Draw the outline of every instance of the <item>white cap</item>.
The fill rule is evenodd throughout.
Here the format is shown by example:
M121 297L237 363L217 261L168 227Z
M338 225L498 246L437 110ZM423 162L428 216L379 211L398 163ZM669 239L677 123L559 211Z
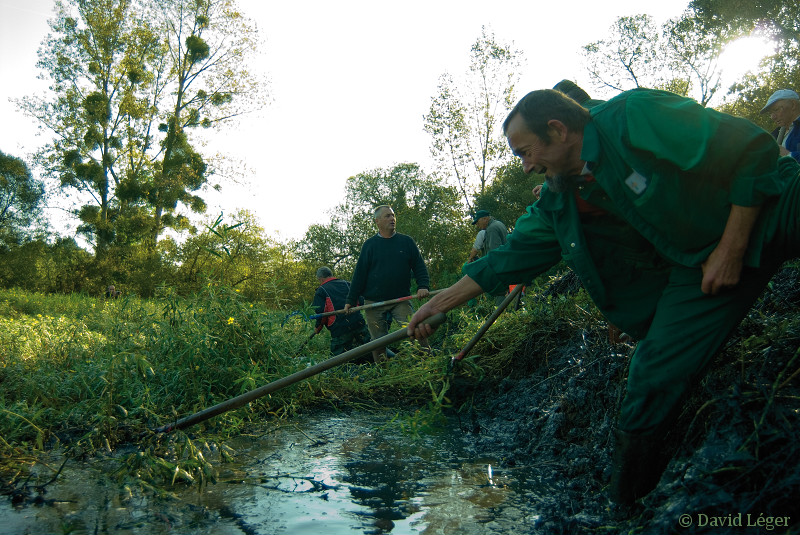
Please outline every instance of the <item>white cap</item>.
M781 89L774 92L769 98L766 105L762 109L760 113L764 113L771 106L776 102L780 100L800 100L800 96L794 91L787 89Z

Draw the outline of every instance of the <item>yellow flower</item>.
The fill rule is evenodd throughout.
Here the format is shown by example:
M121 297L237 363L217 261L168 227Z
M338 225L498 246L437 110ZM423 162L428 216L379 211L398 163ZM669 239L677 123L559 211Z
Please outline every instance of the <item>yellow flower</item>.
M233 317L229 317L227 321L228 325L230 325L234 323L234 321L235 321Z

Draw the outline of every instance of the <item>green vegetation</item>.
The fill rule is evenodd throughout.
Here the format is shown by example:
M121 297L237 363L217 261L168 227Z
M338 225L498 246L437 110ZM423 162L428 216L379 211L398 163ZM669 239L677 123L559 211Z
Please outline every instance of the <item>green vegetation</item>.
M520 462L547 467L558 492L540 504L543 517L563 523L563 500L575 500L595 522L610 522L598 472L610 463L606 442L626 377L625 348L608 343L605 322L574 277L542 277L528 289L524 307L504 313L463 361L448 374L448 364L493 310L493 299L481 299L475 308L454 309L432 340L432 356L408 340L398 344L396 357L383 366L345 364L181 431L156 435L152 430L329 358L327 333L309 339L313 324L302 319L308 308L295 315L254 303L232 288L207 283L195 294L182 298L171 291L151 300L128 297L110 301L76 294L64 296L0 290L0 453L0 492L22 500L57 476L60 465L76 458L110 465L121 486L163 494L175 488L214 482L221 465L235 456L225 441L319 409L338 411L379 410L412 439L437 430L448 415L481 426L483 437L503 437L503 451ZM648 498L654 520L636 515L613 528L622 533L640 526L675 525L676 509L660 503L683 498L686 510L706 511L723 491L727 508L778 514L796 489L798 473L791 461L798 454L797 417L800 321L795 312L798 299L798 269L790 266L773 281L688 400L670 439L678 451L671 469L682 477L671 477ZM37 471L33 467L54 457L62 460ZM524 418L508 418L510 407L526 412ZM585 527L569 525L574 532L587 532Z
M375 408L402 400L404 406L421 407L410 415L398 414L400 421L413 435L434 425L448 404L446 372L450 357L456 354L482 323L492 307L490 299L482 300L477 309L463 309L452 313L447 325L434 336L435 355L429 356L409 340L399 344L397 357L384 366L346 364L257 400L171 436L155 435L151 430L264 385L328 358L327 334L308 339L314 323L246 300L239 291L208 283L198 293L183 298L171 292L148 301L136 298L99 299L83 295L46 295L14 290L0 290L0 385L0 432L5 472L23 474L30 460L46 450L63 449L67 456L92 455L132 446L138 450L126 460L120 475L135 477L147 484L204 479L212 470L191 437L206 437L220 442L248 427L291 416L316 407L349 408ZM550 322L553 312L564 315L574 304L560 299L546 301L546 305L502 317L461 366L463 377L501 376L510 368L518 333L532 323ZM181 444L183 458L174 455L175 444ZM14 486L14 477L3 484Z

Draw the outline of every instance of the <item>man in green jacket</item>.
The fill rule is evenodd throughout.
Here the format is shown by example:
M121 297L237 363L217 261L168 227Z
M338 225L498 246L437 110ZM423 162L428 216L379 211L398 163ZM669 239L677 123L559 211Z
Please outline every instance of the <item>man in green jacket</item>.
M546 183L540 199L518 221L506 244L465 267L465 277L421 307L408 325L409 336L425 339L433 330L419 321L438 312L445 312L480 293L515 283L526 283L563 259L577 272L590 296L607 319L639 340L630 364L626 392L617 423L611 493L614 501L629 504L653 490L670 458L663 454L662 439L677 414L687 390L742 319L784 260L800 255L800 165L790 157L779 158L778 147L769 134L748 121L704 108L690 99L661 91L640 89L626 92L588 111L555 90L534 91L523 98L507 117L503 130L515 155L521 158L525 172L545 173Z

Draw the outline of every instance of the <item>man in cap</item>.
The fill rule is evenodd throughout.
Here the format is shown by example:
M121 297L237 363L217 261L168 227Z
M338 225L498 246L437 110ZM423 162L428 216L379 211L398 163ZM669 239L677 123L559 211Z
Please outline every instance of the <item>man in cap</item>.
M504 223L496 219L486 210L478 210L474 213L472 224L478 229L479 237L481 232L484 232L479 244L477 237L470 252L468 259L468 263L473 261L479 255L484 256L490 251L506 243L508 232ZM505 294L495 296L495 304L498 305L504 300Z
M482 240L477 238L471 250L468 258L468 262L472 262L479 254L482 256L494 249L505 243L508 232L506 226L500 221L491 216L490 212L486 210L479 210L474 213L472 224L478 229L479 237L483 231Z
M769 98L761 113L768 113L778 127L772 133L780 147L780 156L790 156L800 162L800 96L794 91L787 89L781 89L774 92Z
M613 500L627 505L649 493L656 486L673 452L664 451L665 437L679 413L688 391L746 314L784 260L800 256L800 164L791 158L778 158L778 146L766 132L749 121L706 108L690 99L659 90L638 89L625 92L588 110L555 90L532 91L515 106L503 125L512 152L521 158L524 171L545 174L547 182L540 199L518 221L506 244L464 267L465 276L421 307L408 324L409 337L425 338L435 330L421 321L437 313L446 312L482 292L529 281L563 260L579 275L585 289L605 317L639 340L630 362L625 394L617 421L610 492Z

